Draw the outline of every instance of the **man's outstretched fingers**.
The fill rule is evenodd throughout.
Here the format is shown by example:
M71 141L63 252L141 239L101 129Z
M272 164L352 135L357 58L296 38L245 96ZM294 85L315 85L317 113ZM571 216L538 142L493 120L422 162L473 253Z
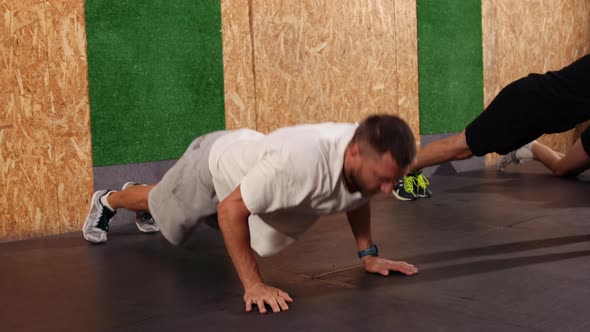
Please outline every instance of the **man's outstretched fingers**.
M252 299L248 299L245 304L246 306L246 312L251 312L252 310Z
M264 300L257 300L256 303L258 307L259 311L261 314L265 314L267 310L266 309L265 305Z
M418 272L418 270L414 265L403 262L403 270L405 274L410 275L414 274Z
M279 291L278 295L287 302L293 302L293 300L288 293L283 291Z
M282 311L285 311L289 309L289 308L284 298L279 296L277 299L277 303L278 303Z
M418 271L416 267L412 265L405 262L396 262L392 267L393 270L397 270L402 273L408 275L412 275L416 273Z
M273 311L274 312L276 313L281 311L278 304L276 299L274 298L271 298L266 300L266 302L269 304Z

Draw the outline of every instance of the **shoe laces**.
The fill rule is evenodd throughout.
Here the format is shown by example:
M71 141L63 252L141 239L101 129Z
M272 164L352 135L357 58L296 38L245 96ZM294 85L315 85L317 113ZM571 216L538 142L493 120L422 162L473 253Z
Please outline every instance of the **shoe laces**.
M405 176L403 182L404 180L404 191L409 192L407 193L415 194L414 189L415 188L417 184L417 180L416 177L412 176Z
M509 164L514 164L516 165L521 163L521 161L516 155L516 150L510 152L506 155L502 156L502 158L500 161L499 166L500 170L504 170L506 166L511 165Z
M141 222L146 223L152 225L150 224L155 224L155 222L151 214L147 213L140 213L140 216Z
M110 211L107 207L103 206L102 207L98 221L95 227L100 228L107 232L109 231L109 225L110 221L115 214L117 212Z
M429 185L429 181L424 175L420 173L416 178L417 180L417 184L419 188L424 189Z
M518 158L516 154L517 152L517 150L515 150L511 152L511 158L510 158L512 163L516 164L520 164L522 161Z

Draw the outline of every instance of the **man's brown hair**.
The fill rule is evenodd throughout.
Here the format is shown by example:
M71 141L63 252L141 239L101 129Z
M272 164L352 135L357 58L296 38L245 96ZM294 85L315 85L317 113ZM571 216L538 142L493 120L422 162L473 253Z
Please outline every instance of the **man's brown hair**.
M378 114L367 117L358 127L353 137L353 142L363 142L367 143L381 155L389 151L398 164L398 166L403 168L409 166L414 160L416 153L416 145L413 133L405 121L398 117L393 115Z

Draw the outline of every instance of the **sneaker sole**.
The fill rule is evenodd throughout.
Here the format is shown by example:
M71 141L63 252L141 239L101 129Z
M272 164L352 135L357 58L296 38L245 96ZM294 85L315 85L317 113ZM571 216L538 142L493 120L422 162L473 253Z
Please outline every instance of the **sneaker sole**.
M89 225L89 219L87 216L85 223L84 222L82 233L83 231L83 237L88 241L95 244L107 242L106 232L104 235L104 239L101 235L101 239L95 239L91 237L87 237L87 230L94 228L94 226L93 225ZM97 196L101 193L97 190L93 195L90 203L90 207L88 211L88 216L89 216L92 210L93 204L98 197Z
M141 232L150 234L151 233L155 233L160 231L159 229L155 229L145 230L141 228L140 227L137 223L136 221L136 225L139 231L141 231Z
M422 194L418 193L415 195L419 198L430 198L432 195L432 193L428 194L429 193L424 193ZM421 191L424 192L426 191Z
M127 182L122 186L122 190L124 190L131 186L138 185L137 183L133 182Z
M397 192L393 191L392 192L392 193L396 199L400 200L401 201L412 201L417 199L417 197L415 198L405 198L397 194Z

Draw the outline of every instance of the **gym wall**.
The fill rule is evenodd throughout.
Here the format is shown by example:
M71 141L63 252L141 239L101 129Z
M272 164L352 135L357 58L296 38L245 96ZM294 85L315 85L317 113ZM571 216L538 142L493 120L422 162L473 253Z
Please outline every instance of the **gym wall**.
M61 1L55 0L3 0L0 5L0 240L11 240L78 230L88 210L87 202L93 188L93 177L90 134L84 9L82 0Z
M263 132L298 123L330 121L357 121L371 113L380 112L399 115L407 120L418 136L418 101L416 19L416 6L414 1L301 1L238 0L221 2L223 11L226 120L228 128L253 127Z

